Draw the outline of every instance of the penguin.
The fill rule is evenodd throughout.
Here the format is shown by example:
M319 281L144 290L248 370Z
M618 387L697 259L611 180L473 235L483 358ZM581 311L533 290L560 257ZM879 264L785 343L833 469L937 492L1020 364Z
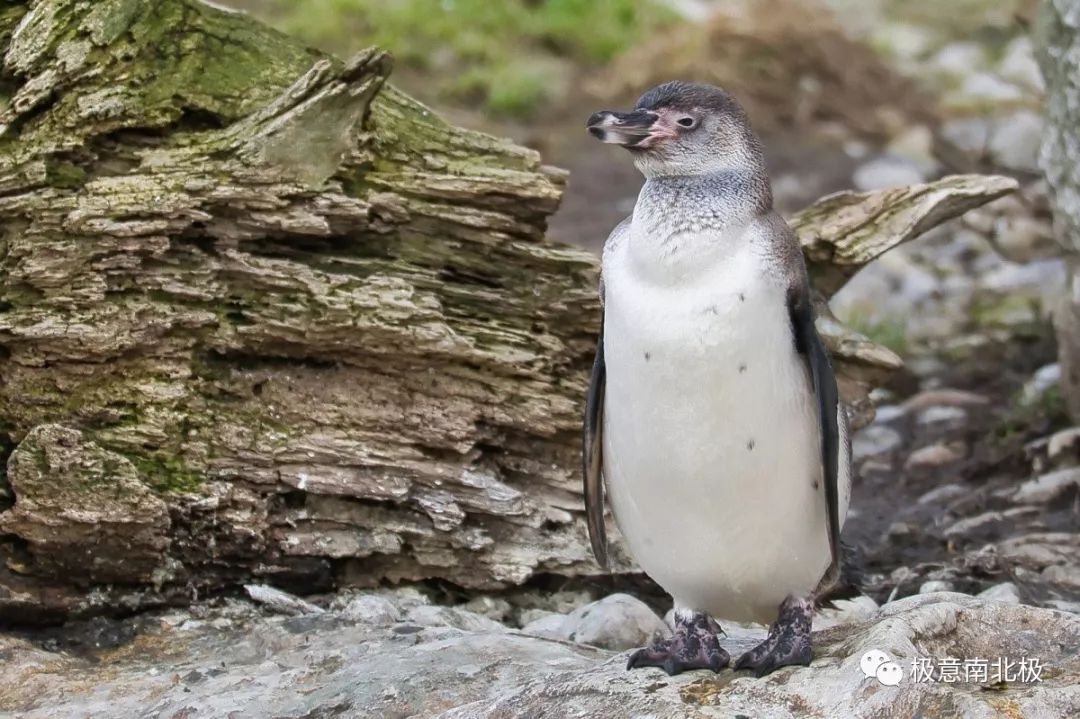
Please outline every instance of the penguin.
M806 267L796 234L774 209L761 143L740 104L723 89L707 85L670 81L644 93L631 112L600 111L588 118L587 129L596 139L626 148L645 180L631 215L615 227L604 245L600 281L602 320L586 403L583 437L584 494L590 543L599 565L607 567L604 496L634 559L675 601L674 635L631 653L626 668L658 667L670 674L703 667L719 673L732 659L719 643L717 618L770 624L767 639L735 660L734 667L762 676L782 666L810 664L812 614L817 600L840 573L840 534L850 497L851 459L848 425L828 353L817 331Z

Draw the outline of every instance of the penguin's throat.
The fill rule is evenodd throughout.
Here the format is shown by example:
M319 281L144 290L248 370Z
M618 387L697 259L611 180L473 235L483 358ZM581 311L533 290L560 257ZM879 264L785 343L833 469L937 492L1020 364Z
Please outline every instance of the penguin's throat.
M744 229L771 206L767 180L763 183L755 178L734 173L719 175L649 179L643 186L634 210L630 235L630 254L634 265L645 275L663 276L674 281L710 266L737 251L745 234Z

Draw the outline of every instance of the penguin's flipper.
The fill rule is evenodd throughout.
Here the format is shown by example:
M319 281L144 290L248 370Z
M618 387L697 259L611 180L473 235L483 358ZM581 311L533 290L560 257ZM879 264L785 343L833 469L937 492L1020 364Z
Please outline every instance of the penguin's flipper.
M796 350L807 359L816 398L821 430L821 454L827 511L828 532L833 568L840 568L840 541L839 470L840 440L838 387L828 353L816 329L808 284L805 280L788 291L788 308L794 333Z
M606 569L608 565L607 541L604 520L604 492L602 468L602 434L606 371L604 357L604 342L603 319L601 324L586 402L583 430L583 447L582 458L587 526L593 553L598 564Z

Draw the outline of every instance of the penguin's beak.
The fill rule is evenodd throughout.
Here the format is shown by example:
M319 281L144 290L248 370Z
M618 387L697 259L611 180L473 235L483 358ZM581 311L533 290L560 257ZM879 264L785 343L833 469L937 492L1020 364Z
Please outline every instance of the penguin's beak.
M587 122L587 130L595 137L605 143L617 144L627 148L647 148L659 137L667 134L665 130L659 126L660 114L646 110L635 110L631 112L622 112L603 110L592 115Z

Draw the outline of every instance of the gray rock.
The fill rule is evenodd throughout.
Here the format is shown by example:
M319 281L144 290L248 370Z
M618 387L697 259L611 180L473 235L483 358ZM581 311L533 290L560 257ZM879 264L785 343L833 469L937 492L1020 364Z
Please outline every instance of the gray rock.
M940 467L962 459L965 454L962 448L953 444L945 444L940 443L920 448L911 453L905 462L905 468L909 470L932 469Z
M918 498L917 502L921 504L932 504L939 505L947 503L948 501L970 493L970 489L960 484L952 483L939 486L934 489L927 492Z
M948 44L939 50L929 61L928 66L931 71L944 76L955 78L963 78L969 76L972 72L985 68L987 61L986 51L978 43L971 41L961 41Z
M977 596L982 599L1013 604L1019 604L1021 600L1020 594L1016 585L1011 582L1007 582L995 585L979 593Z
M991 159L997 164L1007 169L1033 173L1038 173L1038 157L1043 131L1043 119L1039 114L1030 110L1019 110L1008 116L997 120L989 140L988 150Z
M1035 372L1031 379L1026 382L1022 390L1021 401L1026 404L1030 404L1038 400L1051 388L1059 385L1061 378L1061 369L1058 362L1044 366Z
M607 649L623 650L642 646L650 642L654 635L670 636L670 630L663 620L641 601L627 594L614 594L579 608L569 615L566 627L570 631L566 638L576 642Z
M1063 495L1069 490L1080 486L1080 468L1071 467L1045 474L1023 483L1012 496L1013 501L1020 504L1043 504L1051 502Z
M1068 453L1075 454L1080 445L1080 427L1072 427L1067 429L1058 431L1048 438L1046 450L1048 458L1053 461L1061 458Z
M889 424L897 421L906 416L907 412L904 407L897 405L884 405L875 408L874 424Z
M998 66L998 74L1011 82L1039 93L1045 90L1045 83L1036 59L1032 41L1025 35L1019 35L1007 45Z
M265 606L271 610L279 613L292 615L311 614L319 614L325 612L322 608L286 592L266 585L245 585L244 588L249 597L254 601Z
M896 450L902 445L903 441L901 434L896 430L886 426L877 424L873 424L857 432L853 438L852 447L853 460L857 461Z
M432 605L419 605L411 609L406 616L407 621L421 626L434 627L447 627L469 632L503 632L508 630L505 626L493 620L456 607L448 607Z
M501 622L505 622L512 610L511 604L506 600L498 597L482 596L478 596L461 605L461 609Z
M341 615L348 620L376 625L386 625L398 622L401 618L401 613L395 604L382 595L364 594L351 599L341 611Z
M1080 711L1080 660L1075 651L1080 619L1072 614L945 593L907 597L880 608L867 619L816 633L817 652L810 667L791 667L759 680L747 674L692 672L671 678L655 669L626 672L624 656L589 647L509 633L395 634L363 624L343 624L334 616L305 617L302 630L295 618L260 618L233 630L200 629L185 633L155 626L134 652L96 662L38 648L24 639L0 636L0 670L6 679L1 708L23 719L58 719L76 716L141 717L230 717L237 719L346 716L364 719L392 716L450 719L477 719L491 717L651 717L700 719L741 715L768 718L875 716L881 719L907 719L915 706L924 716L960 716L984 719L1001 715L1002 694L960 683L912 682L906 672L916 658L972 657L993 658L1038 657L1047 671L1039 684L1011 684L1007 704L1015 716L1076 716ZM900 687L885 686L860 671L860 657L871 648L885 652L906 670ZM724 638L724 645L736 656L743 646Z
M984 117L972 117L970 118L953 118L943 123L940 129L941 138L971 160L978 160L985 155L989 143L991 131L991 121Z
M962 426L967 418L967 413L964 409L954 406L931 406L920 411L917 416L917 424L926 427L953 427Z
M1067 586L1075 589L1080 588L1080 565L1074 564L1067 564L1065 565L1055 565L1045 568L1042 573L1043 578L1050 582Z
M861 165L855 171L853 177L853 183L858 190L868 191L921 183L926 181L927 177L917 164L906 158L888 155L884 155Z
M959 93L969 100L982 104L994 104L1015 101L1023 99L1023 92L1015 85L992 73L986 72L979 72L967 76L963 82Z
M922 583L919 589L919 594L926 594L938 592L953 592L953 585L949 582L941 580L932 580Z
M573 630L568 616L556 613L545 613L545 616L533 619L523 626L521 631L529 635L568 641Z

